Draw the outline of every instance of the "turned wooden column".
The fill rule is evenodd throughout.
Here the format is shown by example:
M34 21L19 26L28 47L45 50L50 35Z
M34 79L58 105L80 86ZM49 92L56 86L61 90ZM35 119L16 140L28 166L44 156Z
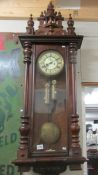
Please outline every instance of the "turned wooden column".
M24 91L24 109L23 116L21 116L21 125L19 131L20 129L20 145L18 151L18 159L24 160L28 158L29 151L28 149L29 141L28 143L29 139L30 125L30 111L29 107L30 101L29 89L30 87L29 85L30 81L29 83L30 77L30 71L29 69L31 61L32 50L32 46L31 42L29 42L25 41L23 46L24 48L24 52L23 50L24 56L25 71L25 75L24 88L25 88Z
M70 117L71 117L71 128L70 126L71 132L71 140L70 155L76 157L74 156L78 157L76 156L81 156L81 150L79 142L79 135L80 127L78 123L79 121L79 115L77 113L77 102L76 98L77 100L76 93L76 62L77 48L75 43L70 43L69 50L69 61L71 72L71 77L70 75L72 85L71 92L72 97L70 98L72 99L71 103L71 107L72 113ZM80 170L80 166L79 164L79 168ZM73 169L72 165L71 168L72 169Z

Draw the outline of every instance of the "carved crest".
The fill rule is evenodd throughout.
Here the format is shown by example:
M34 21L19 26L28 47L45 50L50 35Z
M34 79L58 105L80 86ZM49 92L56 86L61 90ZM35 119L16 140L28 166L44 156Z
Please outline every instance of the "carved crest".
M54 35L58 36L65 35L71 35L71 36L75 35L74 29L75 30L74 26L74 22L71 16L71 14L69 14L69 18L67 22L68 25L67 30L67 31L63 29L62 21L64 21L64 17L62 17L61 12L56 12L54 8L54 5L50 2L47 8L48 9L43 12L42 11L39 18L38 16L39 26L38 30L35 30L34 32L34 24L33 19L31 14L30 17L27 23L27 27L26 29L28 34L39 35Z

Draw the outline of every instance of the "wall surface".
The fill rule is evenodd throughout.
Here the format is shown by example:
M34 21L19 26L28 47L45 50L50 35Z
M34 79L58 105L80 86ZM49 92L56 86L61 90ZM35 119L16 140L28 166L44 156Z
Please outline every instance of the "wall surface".
M19 124L21 113L21 109L23 109L23 78L24 76L22 59L21 58L23 57L21 48L20 43L17 43L14 39L14 34L12 33L4 33L0 32L0 175L14 175L18 174L15 167L12 163L12 160L15 160L16 156L16 147L18 147L19 141Z
M98 76L96 76L98 71L97 66L97 59L98 51L97 53L98 47L98 24L95 22L75 22L76 33L82 35L84 35L84 37L81 50L79 51L78 60L77 70L78 88L78 107L79 115L82 116L81 103L80 92L81 94L81 87L80 85L81 81L87 82L90 81L98 81ZM17 32L22 33L20 32L25 32L26 22L26 20L0 20L0 32ZM62 174L67 175L86 175L86 171L87 170L83 169L84 172L80 171L74 172L67 169L67 171ZM82 141L82 136L84 136L84 128L82 127L84 124L84 115L83 118L81 117L80 123L82 131L81 132L81 143L82 147L85 147L85 137ZM83 151L84 156L86 155L85 148ZM38 24L36 21L35 28L37 28ZM64 25L66 28L66 24L64 21ZM28 172L27 174L29 175Z
M1 19L6 18L4 19L9 18L13 19L18 18L16 19L23 18L28 18L30 14L33 14L33 17L36 18L40 15L41 11L42 11L46 10L48 3L49 5L50 0L20 0L22 1L18 0L1 0L0 3L0 17ZM98 1L96 0L80 0L80 9L78 10L74 10L66 9L68 10L56 8L56 10L58 11L60 10L65 18L68 18L70 12L73 15L76 20L81 20L86 21L84 20L94 21L98 21ZM57 4L58 0L53 0L55 7L57 7ZM63 1L65 0L61 0ZM40 5L41 3L41 7Z

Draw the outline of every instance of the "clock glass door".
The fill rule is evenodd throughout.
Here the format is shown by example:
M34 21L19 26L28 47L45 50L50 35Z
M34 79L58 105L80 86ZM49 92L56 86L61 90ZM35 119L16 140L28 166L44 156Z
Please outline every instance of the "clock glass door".
M35 90L34 95L35 99L34 104L34 117L33 124L34 128L32 130L34 137L32 143L33 148L33 152L39 152L43 153L52 152L56 153L57 151L61 152L65 152L67 155L67 117L66 104L67 106L66 100L67 96L66 89L67 89L66 84L66 75L67 71L66 60L67 60L66 55L66 49L59 46L55 47L47 46L40 47L36 46L35 48L37 53L35 59L36 63L35 72Z

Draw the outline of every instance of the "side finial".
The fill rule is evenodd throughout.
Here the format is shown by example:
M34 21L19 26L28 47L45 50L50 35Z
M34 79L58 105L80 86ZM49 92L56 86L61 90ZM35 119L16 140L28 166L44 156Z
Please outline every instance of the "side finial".
M69 32L66 34L71 35L76 35L74 31L75 30L74 23L73 19L72 18L71 14L69 14L69 18L67 22L68 26L67 31Z
M33 19L32 14L31 14L27 23L27 25L26 30L27 34L34 34L34 23Z

